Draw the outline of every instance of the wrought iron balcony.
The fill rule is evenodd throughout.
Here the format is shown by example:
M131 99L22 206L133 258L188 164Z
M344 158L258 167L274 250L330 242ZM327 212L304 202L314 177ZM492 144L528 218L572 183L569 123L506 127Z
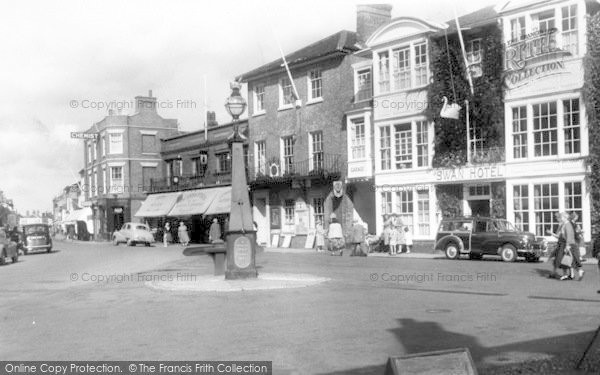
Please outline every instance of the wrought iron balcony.
M486 164L504 162L505 160L505 151L504 147L489 147L491 148L486 148L474 150L471 151L471 155L470 162L473 164Z
M293 178L327 178L331 176L340 176L342 169L342 160L341 155L335 154L324 154L314 154L312 158L300 161L295 161L291 158L284 158L282 163L278 157L260 161L252 169L249 179L253 181Z
M169 178L165 178L151 179L150 184L150 192L168 192L185 190L204 187L213 186L226 185L231 183L231 171L223 172L213 172L207 171L202 175L186 175L176 176Z

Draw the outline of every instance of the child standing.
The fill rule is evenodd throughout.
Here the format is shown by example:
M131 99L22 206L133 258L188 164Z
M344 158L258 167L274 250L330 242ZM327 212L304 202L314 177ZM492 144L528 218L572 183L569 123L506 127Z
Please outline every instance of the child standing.
M405 227L404 228L404 235L406 247L406 252L408 255L411 251L413 243L412 236L412 235L408 226L407 226Z
M406 244L405 234L404 230L404 226L400 224L399 223L396 227L398 248L397 253L401 253L404 251L404 247Z

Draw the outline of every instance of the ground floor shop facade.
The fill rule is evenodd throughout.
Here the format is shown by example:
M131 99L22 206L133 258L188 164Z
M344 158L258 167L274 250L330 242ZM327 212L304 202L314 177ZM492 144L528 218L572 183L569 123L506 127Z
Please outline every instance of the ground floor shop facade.
M555 232L558 224L555 214L563 211L577 213L579 223L584 231L584 240L590 241L591 216L590 209L590 197L587 186L585 165L582 157L566 160L551 160L520 163L513 162L444 169L430 169L398 173L378 174L375 179L376 221L377 233L382 233L386 216L394 213L409 228L416 240L434 240L440 222L444 216L460 215L469 216L490 216L506 218L519 228L533 233L538 236L547 236L547 230Z

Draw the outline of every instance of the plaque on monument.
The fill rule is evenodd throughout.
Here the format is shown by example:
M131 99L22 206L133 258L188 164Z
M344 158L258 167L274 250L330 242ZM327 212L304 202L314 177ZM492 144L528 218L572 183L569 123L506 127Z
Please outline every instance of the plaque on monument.
M241 269L247 268L251 263L251 245L250 240L246 237L241 236L237 238L234 243L233 249L234 253L234 262L237 267Z
M390 357L386 366L385 375L402 375L406 374L417 375L436 375L441 374L464 375L478 375L468 348L461 348L449 350L420 353L397 357Z

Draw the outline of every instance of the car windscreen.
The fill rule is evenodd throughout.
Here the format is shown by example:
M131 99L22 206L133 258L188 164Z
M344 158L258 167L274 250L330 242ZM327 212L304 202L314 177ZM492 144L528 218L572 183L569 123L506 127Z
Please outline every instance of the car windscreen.
M44 234L48 232L48 227L43 225L34 225L30 226L26 226L24 227L24 231L26 235L33 234L38 234L42 233Z
M472 224L471 220L458 220L456 221L451 221L443 222L440 228L441 231L470 231L472 228Z
M149 230L146 226L142 225L137 225L135 228L135 229L140 230L144 230L149 231Z
M517 231L517 229L508 221L504 220L500 220L495 223L495 224L498 230L503 231Z

